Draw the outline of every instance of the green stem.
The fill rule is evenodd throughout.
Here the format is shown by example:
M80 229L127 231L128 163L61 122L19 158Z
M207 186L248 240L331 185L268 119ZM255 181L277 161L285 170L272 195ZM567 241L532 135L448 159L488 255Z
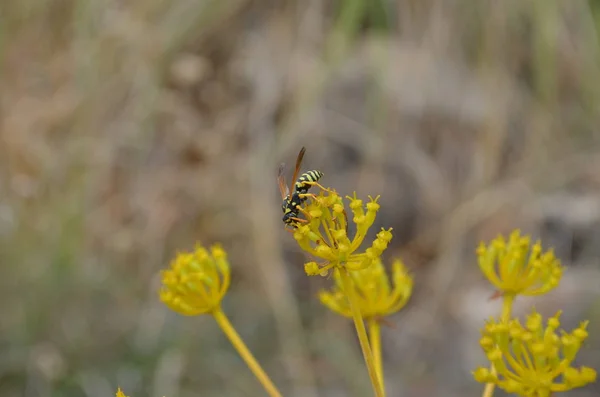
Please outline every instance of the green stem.
M369 332L369 339L372 350L374 361L375 369L377 373L379 381L381 385L383 392L385 393L384 377L381 353L381 346L380 325L378 320L374 317L370 317L367 322L368 322Z
M265 389L270 397L282 397L279 391L246 346L220 307L218 308L212 312L213 316L220 327L249 368Z
M363 319L357 304L355 292L352 286L352 281L348 272L344 267L339 267L338 270L340 274L344 291L349 301L352 312L354 322L361 348L368 372L373 388L376 397L384 397L383 390L376 370L372 352L370 346Z
M505 323L509 322L511 316L512 310L512 306L514 302L515 298L515 295L504 295L503 297L503 301L502 314L501 321Z

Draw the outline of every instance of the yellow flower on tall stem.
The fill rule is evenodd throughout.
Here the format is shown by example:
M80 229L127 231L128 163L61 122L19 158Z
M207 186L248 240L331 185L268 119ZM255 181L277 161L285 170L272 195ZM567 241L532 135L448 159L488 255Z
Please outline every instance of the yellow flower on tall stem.
M498 323L489 323L494 325L486 326L486 332L502 330L497 336L510 329L513 333L521 335L518 330L519 325L511 317L513 303L518 295L535 296L547 293L558 286L562 276L563 268L551 249L543 253L540 241L532 245L530 237L521 235L519 230L514 230L506 241L501 235L487 245L481 243L477 250L478 262L480 269L493 286L497 288L497 294L503 298L502 314ZM506 350L507 344L489 336L482 338L482 347L487 350L491 365L489 369L481 368L474 373L476 380L487 383L482 397L491 397L496 385L507 390L513 390L517 381L521 380L531 386L523 386L519 391L520 395L542 397L548 395L546 389L538 384L534 386L529 376L541 376L551 362L539 361L531 361L532 357L542 345L538 344L531 351L532 345L518 347L514 357ZM546 332L548 336L558 325L558 316L549 321ZM551 387L547 373L542 383L549 385L547 390L559 391L560 387L555 385ZM516 372L508 372L500 357L505 357ZM535 320L541 323L541 315L533 314L527 324L533 324ZM546 368L536 367L540 362L545 362ZM555 345L550 354L559 353ZM513 334L506 337L517 343ZM526 336L531 339L531 331ZM518 360L526 360L519 363Z
M203 314L211 314L240 355L271 397L281 397L281 394L250 352L224 313L221 308L221 301L227 292L230 282L230 268L225 251L220 246L216 245L211 248L210 254L203 246L197 246L193 253L179 253L171 263L169 269L162 272L162 287L159 294L161 301L174 311L184 315L191 316Z
M385 395L378 373L359 305L359 299L354 289L351 273L358 270L367 268L375 263L386 248L392 237L391 229L383 229L379 232L369 248L361 253L360 248L370 228L374 222L380 206L377 202L378 198L372 199L365 205L362 200L356 198L356 194L348 198L354 231L353 236L349 236L348 214L342 198L332 189L326 188L316 183L311 183L320 187L321 191L318 196L313 194L307 195L308 200L299 209L306 217L306 221L295 226L294 237L301 249L316 258L320 259L320 263L312 261L305 264L305 270L308 275L325 275L332 269L347 297L363 355L376 397L381 397Z
M370 344L373 352L375 366L382 388L385 388L381 355L380 324L383 318L401 310L406 304L412 292L413 284L413 279L408 273L403 263L397 259L392 263L392 276L390 280L381 261L377 260L374 264L364 269L351 272L353 294L357 297L356 301L361 315L368 323ZM321 302L331 310L345 317L352 318L353 313L339 272L334 272L335 286L329 291L321 291L319 295Z

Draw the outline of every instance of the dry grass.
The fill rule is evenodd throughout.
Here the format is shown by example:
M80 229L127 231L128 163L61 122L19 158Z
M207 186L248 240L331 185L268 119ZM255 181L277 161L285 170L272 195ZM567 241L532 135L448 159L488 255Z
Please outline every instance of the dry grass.
M542 312L563 308L573 323L589 316L597 337L588 348L587 364L600 365L596 349L600 334L597 287L600 279L600 177L598 1L516 1L491 2L447 1L307 1L253 2L241 0L159 1L26 0L0 4L0 164L0 394L4 396L111 396L118 384L132 396L262 396L262 391L209 318L187 319L170 313L156 300L157 274L177 249L189 248L195 241L222 241L233 261L234 281L225 309L276 383L290 396L368 395L370 388L349 323L319 308L313 293L328 280L307 279L301 271L302 254L294 250L290 235L283 232L275 176L280 161L291 163L300 146L308 146L305 166L324 170L324 182L345 193L382 194L381 223L397 231L389 255L400 255L415 269L417 292L409 307L397 317L398 329L383 330L384 358L389 396L459 396L481 392L468 373L481 358L476 337L482 319L495 311L474 263L473 248L477 242L518 226L554 245L570 269L563 286L548 298L534 301Z

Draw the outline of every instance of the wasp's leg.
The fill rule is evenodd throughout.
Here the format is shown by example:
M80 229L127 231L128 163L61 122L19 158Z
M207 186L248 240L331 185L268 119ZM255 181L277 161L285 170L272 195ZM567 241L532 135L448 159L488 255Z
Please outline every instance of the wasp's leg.
M300 218L294 217L290 217L289 219L293 220L300 223L307 223L308 221L308 220Z
M298 197L302 199L311 198L314 200L318 199L317 198L317 196L315 194L311 193L301 193L297 195L299 196Z
M305 215L308 219L299 219L302 222L309 222L312 218L312 217L309 212L302 208L298 206L297 209ZM323 240L317 240L316 243L318 244L322 243L330 247L331 247L329 243L327 241ZM337 242L333 241L335 248L337 248ZM298 218L290 218L292 219L296 219Z
M289 219L293 221L295 223L286 225L285 230L292 233L295 232L295 231L297 227L296 223L306 223L309 221L308 220L295 217L291 217L287 219Z
M316 186L320 188L320 189L328 192L332 192L332 190L323 186L316 181L307 181L303 183L312 186Z
M311 220L312 218L312 217L308 211L303 208L299 206L297 206L296 209L303 214L304 214L307 219L302 219L302 221L307 222Z

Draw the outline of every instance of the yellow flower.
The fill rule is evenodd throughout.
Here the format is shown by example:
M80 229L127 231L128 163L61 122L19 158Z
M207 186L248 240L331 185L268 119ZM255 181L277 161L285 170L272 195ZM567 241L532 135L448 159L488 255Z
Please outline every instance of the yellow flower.
M162 287L160 291L160 298L169 308L183 315L197 315L211 312L219 308L221 300L226 293L230 283L230 270L225 251L218 244L211 248L211 254L203 246L197 246L194 252L188 253L179 253L170 265L170 269L162 271Z
M361 315L365 319L382 317L390 315L402 309L406 304L412 292L413 282L404 265L400 260L394 260L392 267L392 281L387 275L385 269L379 259L374 264L367 268L349 273L353 280L353 287ZM335 285L331 291L321 291L319 296L322 303L330 309L348 318L352 318L352 311L347 296L344 292L342 282L339 273L335 271L334 275Z
M376 261L386 248L392 237L391 229L387 230L382 229L377 235L371 246L362 253L357 253L369 229L372 225L380 206L377 202L378 198L372 199L364 206L363 201L355 197L349 197L349 207L353 215L353 220L356 230L352 239L348 235L348 228L347 215L342 198L332 189L322 189L318 196L312 195L305 206L300 209L306 216L308 220L306 224L299 224L294 233L294 237L302 249L313 256L326 260L322 265L312 262L305 264L305 270L309 275L324 274L330 269L339 266L343 266L350 270L356 270L366 268Z
M547 293L558 285L562 275L562 268L559 261L555 256L552 250L542 253L541 242L537 242L531 246L530 236L520 236L519 230L515 230L510 236L507 243L502 236L493 240L487 247L482 242L477 250L479 267L487 278L502 294L514 296L518 294L532 296Z
M586 329L588 322L584 322L570 333L561 330L562 337L555 332L560 325L560 312L548 320L544 329L541 314L534 311L527 318L526 325L522 326L516 318L507 323L490 320L482 331L481 346L497 372L496 374L486 368L478 368L473 375L478 382L495 384L507 392L530 397L548 397L553 392L561 392L583 386L596 380L596 371L588 367L573 368L571 365L581 345L588 335Z

